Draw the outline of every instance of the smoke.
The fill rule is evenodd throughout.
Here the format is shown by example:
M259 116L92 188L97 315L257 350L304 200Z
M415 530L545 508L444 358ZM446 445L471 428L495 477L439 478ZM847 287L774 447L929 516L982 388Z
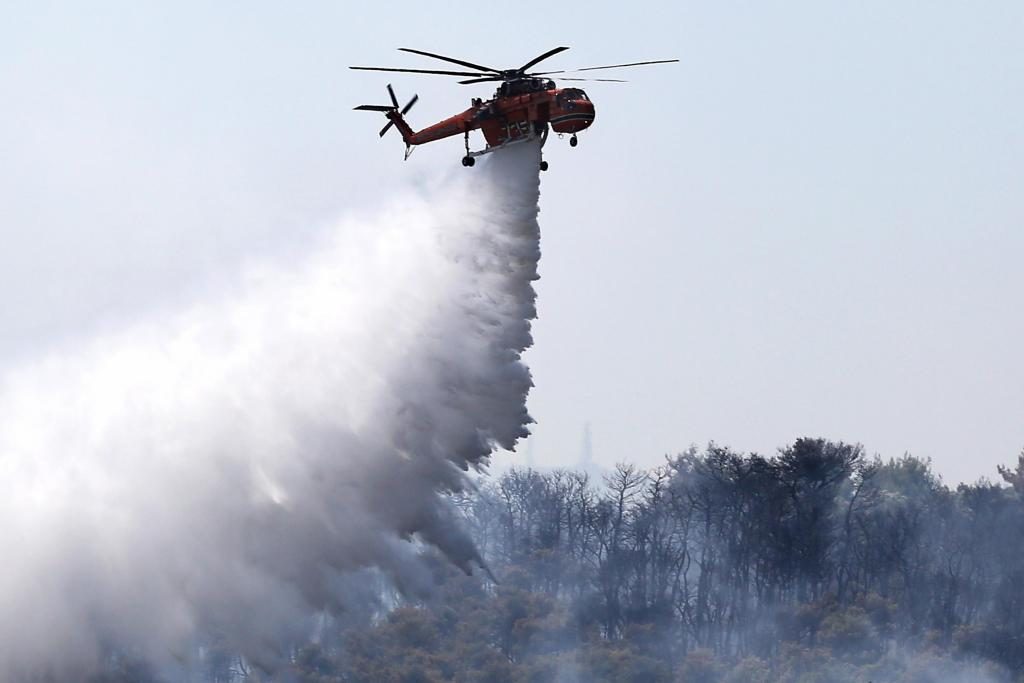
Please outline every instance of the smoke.
M311 613L340 606L337 586L340 573L376 566L405 591L425 590L428 573L417 560L418 542L435 546L466 571L480 564L474 545L460 530L443 493L466 486L466 470L483 468L495 447L512 448L530 421L524 402L532 381L519 355L530 345L539 252L537 216L539 147L529 143L496 154L487 162L422 194L405 196L372 220L348 220L299 264L252 267L233 290L173 316L150 320L14 370L0 380L0 546L5 549L0 581L0 680L16 680L46 675L75 680L95 667L111 649L156 662L173 661L199 636L216 632L234 649L269 666Z

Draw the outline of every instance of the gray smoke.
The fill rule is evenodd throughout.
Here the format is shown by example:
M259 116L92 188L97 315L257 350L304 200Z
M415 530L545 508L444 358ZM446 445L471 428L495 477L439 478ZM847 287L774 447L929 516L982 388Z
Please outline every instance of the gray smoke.
M460 531L443 493L466 486L466 470L483 468L494 448L511 448L526 432L525 398L532 380L519 355L530 345L539 252L537 215L539 148L529 143L494 155L488 162L420 195L405 196L373 219L346 221L300 264L251 267L234 289L172 317L150 320L10 372L0 380L0 546L6 550L0 575L0 680L46 676L75 679L95 666L110 647L155 662L171 661L204 633L220 633L236 651L267 660L317 611L339 607L338 575L375 566L406 591L424 590L427 573L418 561L418 542L435 546L467 571L480 562L471 540Z

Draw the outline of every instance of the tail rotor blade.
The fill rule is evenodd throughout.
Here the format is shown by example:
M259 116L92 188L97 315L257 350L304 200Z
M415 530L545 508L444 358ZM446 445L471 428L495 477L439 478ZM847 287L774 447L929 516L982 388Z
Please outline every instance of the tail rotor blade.
M400 114L404 115L408 113L418 100L418 94L414 94L414 95L406 105L402 109Z
M379 105L361 105L354 108L358 110L381 112L389 115L389 122L379 131L379 136L383 137L394 124L394 120L390 120L391 113L398 113L399 117L409 112L419 99L418 94L414 95L399 112L398 101L393 88L391 84L387 84L387 90L393 106Z

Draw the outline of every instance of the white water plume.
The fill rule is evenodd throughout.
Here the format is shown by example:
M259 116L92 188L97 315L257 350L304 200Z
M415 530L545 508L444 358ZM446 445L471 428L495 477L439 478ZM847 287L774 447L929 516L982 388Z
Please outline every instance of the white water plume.
M435 546L465 570L480 562L470 540L457 529L443 493L465 485L465 470L485 466L494 447L511 448L526 432L525 398L532 381L519 355L529 345L538 257L538 146L529 143L504 152L422 196L406 196L373 220L349 220L300 264L265 266L246 275L234 291L170 317L148 321L7 373L0 384L0 546L6 550L0 575L0 680L46 677L77 681L111 649L158 662L174 658L197 636L215 631L240 653L266 659L310 613L338 606L332 584L339 572L377 566L408 591L425 581L411 537Z

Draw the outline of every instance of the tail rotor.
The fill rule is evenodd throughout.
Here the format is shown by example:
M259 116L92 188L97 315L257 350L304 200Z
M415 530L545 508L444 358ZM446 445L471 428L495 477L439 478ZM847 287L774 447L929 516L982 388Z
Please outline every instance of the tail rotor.
M381 129L379 134L382 138L395 123L396 118L400 118L409 112L418 100L418 95L414 95L400 110L397 98L391 84L387 84L387 90L392 103L390 106L386 105L361 105L354 108L356 110L384 112L390 121Z

